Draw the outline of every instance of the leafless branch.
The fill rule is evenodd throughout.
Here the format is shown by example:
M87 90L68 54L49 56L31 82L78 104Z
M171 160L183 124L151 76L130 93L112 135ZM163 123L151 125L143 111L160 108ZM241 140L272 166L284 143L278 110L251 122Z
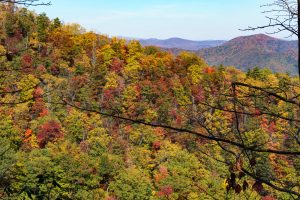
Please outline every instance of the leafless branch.
M51 2L50 1L46 2L42 2L39 0L0 0L0 3L9 3L21 5L28 6L36 6L47 5L45 6L51 5Z

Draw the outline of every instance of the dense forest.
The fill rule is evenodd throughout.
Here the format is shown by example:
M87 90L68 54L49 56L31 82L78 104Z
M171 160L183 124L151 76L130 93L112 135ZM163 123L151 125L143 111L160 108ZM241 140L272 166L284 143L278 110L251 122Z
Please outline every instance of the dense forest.
M0 3L0 172L0 199L56 199L157 200L240 199L251 200L300 199L300 83L298 78L264 69L255 68L245 73L233 67L219 66L210 66L196 55L186 51L175 56L156 47L142 47L138 41L130 41L106 36L87 31L78 24L63 24L59 18L49 19L46 14L37 14L27 9L8 4Z

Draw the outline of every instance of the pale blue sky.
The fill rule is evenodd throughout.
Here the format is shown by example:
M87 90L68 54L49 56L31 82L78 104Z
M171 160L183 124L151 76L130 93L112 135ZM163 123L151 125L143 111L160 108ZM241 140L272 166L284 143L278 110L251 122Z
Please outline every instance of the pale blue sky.
M46 12L52 18L58 17L66 23L77 22L87 29L112 36L118 36L142 38L155 38L164 39L172 37L178 37L195 40L222 39L231 39L237 36L254 34L259 32L242 32L237 29L241 28L245 28L249 25L255 25L264 24L268 22L260 12L264 10L259 6L270 2L270 0L51 0L52 5L47 7L34 7L37 13ZM275 36L282 38L289 34L280 34Z

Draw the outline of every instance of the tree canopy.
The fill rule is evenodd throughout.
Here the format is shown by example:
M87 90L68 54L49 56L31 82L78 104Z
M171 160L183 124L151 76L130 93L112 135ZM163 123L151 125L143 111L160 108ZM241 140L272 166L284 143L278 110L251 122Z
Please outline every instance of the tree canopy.
M0 4L0 58L0 198L7 199L176 199L294 199L300 198L300 141L299 137L300 123L300 83L298 78L264 69L254 68L246 73L229 66L210 66L202 59L190 52L185 52L175 55L155 47L144 47L137 41L129 41L89 32L77 24L64 24L57 18L52 20L45 14L37 14L25 8L17 7L11 9L11 5Z

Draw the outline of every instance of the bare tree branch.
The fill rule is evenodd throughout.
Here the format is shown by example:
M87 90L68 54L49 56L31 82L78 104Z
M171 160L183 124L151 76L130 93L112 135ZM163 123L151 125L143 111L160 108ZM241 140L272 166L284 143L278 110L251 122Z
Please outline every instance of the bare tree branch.
M253 31L263 29L272 28L276 28L271 31L272 32L267 32L267 34L276 34L282 32L286 32L290 33L288 37L292 37L293 35L297 36L298 40L298 57L299 58L300 52L299 31L299 22L300 17L298 13L299 6L300 2L300 0L276 0L272 3L261 6L261 7L269 9L262 12L262 13L267 14L269 15L265 17L268 19L269 23L265 25L257 26L254 27L250 26L248 28L244 29L240 29L238 30L245 31ZM300 64L299 60L298 58L298 72L299 77L300 79Z
M47 5L51 5L51 2L50 1L46 2L42 2L39 0L0 0L0 3L9 3L21 5L28 6L36 6Z
M118 115L102 112L99 110L90 108L86 108L82 107L72 104L65 100L63 100L63 103L56 103L70 106L79 110L95 113L99 114L105 117L109 117L122 120L128 122L136 124L140 124L148 126L155 127L163 128L183 133L189 133L202 138L205 139L217 142L221 142L224 143L246 150L261 153L273 153L281 155L300 155L299 151L278 150L272 149L258 149L256 145L254 146L247 146L243 144L238 142L232 141L228 139L217 137L212 134L207 127L203 125L203 126L209 134L209 135L191 130L182 128L173 127L168 125L153 123L147 122L143 120L139 119L134 119ZM54 104L55 104L55 103L51 102L49 103Z
M289 189L288 188L280 187L275 185L269 181L262 179L264 178L259 177L254 174L253 174L244 168L243 167L242 171L249 176L256 180L260 181L260 182L265 184L272 188L282 192L291 194L295 195L300 198L300 193L297 192Z

